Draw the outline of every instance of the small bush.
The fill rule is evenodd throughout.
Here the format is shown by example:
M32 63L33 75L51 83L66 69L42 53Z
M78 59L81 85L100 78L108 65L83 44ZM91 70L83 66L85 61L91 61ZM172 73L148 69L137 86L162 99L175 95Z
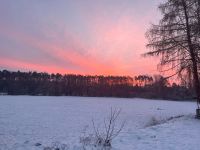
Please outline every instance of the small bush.
M124 127L125 123L125 121L120 124L119 122L118 124L118 119L121 112L121 109L117 110L118 109L114 109L114 111L111 107L111 111L108 117L106 118L104 118L103 127L104 128L99 128L99 126L97 127L93 119L92 121L93 129L93 133L88 135L86 135L86 129L84 132L83 136L80 137L80 142L82 145L83 150L86 150L88 146L91 146L96 148L94 149L103 150L110 150L112 146L112 143L113 139L117 137L120 133ZM116 126L119 125L118 127Z
M162 123L163 121L164 120L159 120L154 117L152 117L146 125L145 127L149 127L158 125Z
M54 143L53 142L51 146L44 147L44 149L42 150L69 150L69 146L66 144L61 144L57 142Z
M164 119L159 119L159 120L154 117L152 117L146 125L145 127L149 127L158 125L166 123L172 120L180 118L184 116L185 115L177 115L179 116L174 116Z

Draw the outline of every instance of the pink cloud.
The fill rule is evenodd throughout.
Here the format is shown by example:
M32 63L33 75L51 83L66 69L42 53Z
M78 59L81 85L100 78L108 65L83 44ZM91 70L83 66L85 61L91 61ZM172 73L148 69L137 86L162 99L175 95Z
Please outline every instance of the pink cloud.
M146 63L143 62L147 61L141 58L141 54L145 52L145 44L146 40L144 36L144 30L142 26L136 22L138 21L132 19L134 18L127 16L121 16L117 22L112 22L106 18L97 19L91 20L90 25L92 25L89 33L92 40L88 41L86 39L82 39L77 35L73 33L68 32L66 26L58 25L58 31L62 26L63 33L61 36L56 30L54 31L48 28L47 29L43 29L44 35L47 39L40 38L31 36L19 31L5 27L0 29L1 33L10 38L14 39L18 42L24 43L28 45L34 49L39 49L44 52L53 57L63 62L62 66L54 62L50 62L46 64L41 64L40 61L35 58L35 63L26 62L19 60L12 60L8 58L5 58L0 61L1 66L9 65L10 67L17 68L23 68L50 72L71 73L92 74L115 75L133 75L143 73L148 73L155 72L156 62L153 61Z
M9 65L9 67L18 68L22 68L26 69L28 68L30 69L50 72L57 71L61 73L67 73L74 72L72 73L93 74L104 74L102 75L116 74L117 71L108 65L101 62L94 58L90 55L83 55L75 50L78 48L83 46L76 44L80 42L75 42L76 46L74 50L72 45L72 47L66 47L62 45L56 44L59 42L55 43L48 43L44 41L38 40L32 37L30 37L20 32L15 32L3 30L5 35L15 39L20 42L22 42L28 44L28 45L46 52L47 53L66 63L66 67L61 67L57 65L52 63L43 65L45 64L38 63L41 61L36 58L35 58L37 63L31 63L18 60L11 61L13 60L6 58L2 58L0 64L2 66ZM74 65L79 67L79 69L69 70L64 68L68 68L67 63L67 62L71 62Z

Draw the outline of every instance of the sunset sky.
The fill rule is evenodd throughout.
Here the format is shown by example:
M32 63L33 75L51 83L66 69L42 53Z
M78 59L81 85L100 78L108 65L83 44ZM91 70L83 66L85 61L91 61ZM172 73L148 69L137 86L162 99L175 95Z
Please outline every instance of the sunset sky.
M157 23L159 16L159 12L157 7L161 0L0 0L0 69L28 71L33 71L55 73L67 73L100 75L123 75L156 74L158 58L144 58L140 56L148 51L145 47L146 42L145 33L151 23Z

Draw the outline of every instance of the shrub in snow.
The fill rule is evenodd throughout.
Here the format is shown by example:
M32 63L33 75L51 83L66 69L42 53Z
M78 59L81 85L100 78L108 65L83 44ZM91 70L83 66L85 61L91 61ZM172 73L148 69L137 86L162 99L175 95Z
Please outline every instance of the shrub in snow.
M54 143L53 142L51 146L44 147L44 149L42 150L69 150L69 146L66 144L61 144L57 142Z
M85 147L92 146L93 148L94 144L94 136L91 134L87 135L89 136L83 135L85 136L80 137L80 142L82 145L82 149L84 150L88 149Z
M104 139L100 138L98 138L94 135L90 135L92 136L81 137L80 140L81 145L82 143L82 149L80 150L91 150L89 149L95 150L93 149L98 150L109 150L111 149L111 145L110 144L108 145L104 144Z
M157 125L161 124L162 121L160 120L158 120L154 117L152 117L146 125L146 127L156 126Z
M158 125L166 123L172 120L180 118L184 116L185 115L177 115L179 116L174 116L164 119L159 119L159 120L154 117L152 117L146 125L145 127L149 127Z
M125 122L121 123L120 126L119 125L117 129L117 121L119 116L121 112L121 109L114 109L114 111L111 107L111 111L107 119L104 119L104 128L102 129L100 129L95 125L94 120L92 121L93 125L94 132L95 138L95 144L96 146L111 147L112 140L117 137L122 130L125 124Z
M86 147L95 147L95 149L102 150L107 150L111 149L112 140L119 135L119 134L122 130L125 124L125 121L120 124L116 124L118 123L117 121L121 112L121 110L114 109L114 111L111 107L111 111L108 117L109 118L105 118L103 124L104 127L102 128L97 127L93 119L92 121L94 133L92 134L86 135L86 131L85 129L84 133L82 137L80 137L80 143L82 144L82 148L85 150L88 148Z

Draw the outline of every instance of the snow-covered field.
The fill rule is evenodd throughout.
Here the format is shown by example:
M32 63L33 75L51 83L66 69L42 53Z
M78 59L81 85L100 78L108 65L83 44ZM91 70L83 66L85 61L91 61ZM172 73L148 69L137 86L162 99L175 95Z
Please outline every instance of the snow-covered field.
M110 112L110 108L119 108L123 109L119 118L119 123L124 120L126 120L126 124L122 132L117 138L113 140L112 146L114 150L200 150L200 120L194 119L194 112L196 108L196 104L193 102L179 102L137 99L104 98L72 97L49 97L17 96L0 96L0 150L42 150L46 147L56 144L66 144L70 150L81 150L81 146L80 139L84 134L91 133L93 129L92 120L98 125L103 123L104 118L108 116ZM157 120L160 124L151 127L152 120ZM175 116L183 116L177 118Z

